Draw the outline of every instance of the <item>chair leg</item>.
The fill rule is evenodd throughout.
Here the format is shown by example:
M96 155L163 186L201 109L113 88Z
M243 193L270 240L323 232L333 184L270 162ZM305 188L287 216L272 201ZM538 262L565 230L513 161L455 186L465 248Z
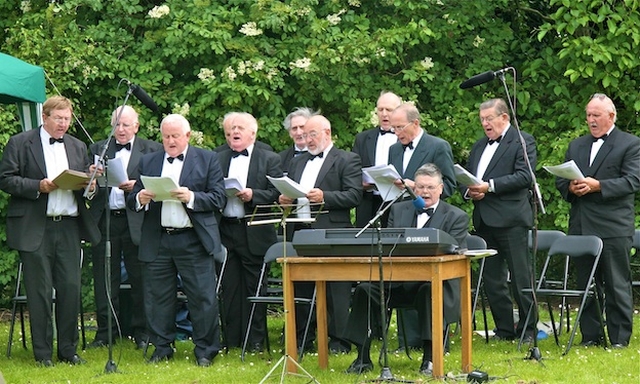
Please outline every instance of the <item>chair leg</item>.
M247 346L252 323L254 316L256 308L257 303L252 303L250 313L243 343L241 353L241 360L244 362L245 355Z
M558 346L560 345L559 340L559 336L560 332L559 329L557 329L555 320L553 314L553 310L552 306L549 301L548 303L547 301L547 306L549 311L551 324L554 335L555 341ZM560 324L560 328L562 327Z
M304 347L305 347L311 322L314 310L316 299L316 290L314 287L314 289L310 305L310 309L309 314L306 321L305 328L303 335L303 338L300 351L298 351L299 361L300 362L302 361L304 354Z
M7 349L7 358L11 358L11 349L12 345L14 328L15 324L15 320L17 305L17 304L14 300L12 308L11 317L11 318L9 335ZM23 342L24 340L24 334L23 336Z
M485 333L485 340L488 345L489 342L489 336L488 323L486 310L486 306L484 298L484 294L482 297L481 295L481 301L483 318Z

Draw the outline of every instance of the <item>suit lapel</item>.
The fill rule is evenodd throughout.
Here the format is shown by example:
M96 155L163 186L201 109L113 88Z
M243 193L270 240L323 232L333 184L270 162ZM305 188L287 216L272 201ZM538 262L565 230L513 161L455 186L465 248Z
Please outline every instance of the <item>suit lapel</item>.
M375 165L376 156L375 155L376 148L379 135L378 132L379 127L378 129L371 131L375 134L369 134L366 139L366 145L365 145L369 159L372 165Z
M589 175L594 175L607 157L609 153L612 149L616 147L615 141L617 137L617 131L615 128L611 133L607 139L602 145L597 154L589 170ZM589 149L589 156L590 154L590 147Z
M484 174L485 178L489 175L495 166L499 164L502 157L511 145L518 145L516 138L517 137L514 126L511 126L499 144L497 149L490 161ZM486 140L488 143L488 138ZM486 148L486 142L485 145Z
M590 157L591 147L592 141L589 136L585 136L578 144L578 150L577 155L576 162L579 168L585 173L590 169L589 163Z
M35 159L35 162L40 170L44 178L47 174L46 172L44 154L41 141L40 132L39 134L40 129L38 129L36 134L30 136L29 145L32 154Z
M136 138L133 143L131 150L130 157L127 167L127 174L132 175L136 173L137 167L138 164L143 151L142 145L142 141Z
M315 185L316 189L319 185L325 178L332 167L336 160L338 155L337 149L334 145L327 154L325 159L316 179Z
M187 185L186 180L190 179L190 175L191 171L195 168L198 161L198 155L194 148L189 146L187 153L184 159L183 165L179 181L180 181L179 186Z

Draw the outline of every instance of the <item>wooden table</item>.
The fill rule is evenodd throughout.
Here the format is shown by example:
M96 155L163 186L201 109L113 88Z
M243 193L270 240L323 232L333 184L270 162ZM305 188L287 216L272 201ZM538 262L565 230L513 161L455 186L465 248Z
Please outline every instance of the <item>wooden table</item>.
M462 353L462 372L471 371L472 349L471 301L470 288L471 275L469 259L463 255L444 255L440 256L383 257L383 273L385 281L432 281L432 291L433 376L437 378L444 376L443 315L443 280L460 278ZM316 302L318 358L320 368L324 369L328 368L328 341L326 301L326 281L379 281L378 259L367 257L305 257L280 258L276 261L283 264L283 279L285 322L285 352L297 362L297 348L293 281L314 281L316 285ZM295 373L298 369L293 362L287 361L287 372Z

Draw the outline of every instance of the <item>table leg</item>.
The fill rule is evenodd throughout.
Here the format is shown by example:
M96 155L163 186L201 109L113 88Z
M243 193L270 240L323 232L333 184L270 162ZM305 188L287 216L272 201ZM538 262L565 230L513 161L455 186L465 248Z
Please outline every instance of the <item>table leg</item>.
M437 378L444 376L444 362L443 331L444 327L443 320L443 282L437 272L436 272L431 283L432 295L432 348L433 376Z
M327 320L326 281L316 281L316 308L318 344L318 359L319 367L323 369L328 368L328 329Z
M470 268L468 261L466 268L469 272L460 279L461 315L461 328L462 346L461 355L462 371L467 373L471 371L472 367L472 316L471 289Z

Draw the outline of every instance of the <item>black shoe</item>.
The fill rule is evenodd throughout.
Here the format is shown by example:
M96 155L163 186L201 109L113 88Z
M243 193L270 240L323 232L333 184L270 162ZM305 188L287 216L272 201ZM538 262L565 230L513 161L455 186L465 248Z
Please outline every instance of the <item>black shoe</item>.
M373 369L373 365L371 361L362 361L359 359L355 359L351 364L351 365L347 368L346 373L351 374L361 374L372 370Z
M199 367L208 367L212 365L212 360L205 357L200 357L202 358L197 358L196 362Z
M600 346L602 343L603 342L599 339L595 340L583 340L580 344L580 346L587 347Z
M263 351L263 343L258 342L252 344L247 347L247 351L253 353L258 353Z
M433 376L433 366L432 362L428 360L424 360L421 364L420 369L420 373L427 376Z
M329 352L334 355L341 354L345 354L350 352L351 348L351 344L347 344L338 340L331 340L329 343Z
M515 336L502 336L495 334L491 339L495 341L513 341L515 340Z
M155 364L164 361L168 361L172 359L173 357L173 353L163 354L161 354L154 352L147 362L150 364Z
M85 364L87 362L75 353L73 356L69 357L59 357L59 361L61 362L70 364L75 365Z
M48 368L49 367L53 367L54 365L51 359L44 359L40 360L36 360L36 365L39 367L44 367Z
M145 340L137 340L135 342L136 346L136 350L137 349L145 350L147 347L148 349L148 342Z
M100 348L108 346L108 342L105 340L96 339L87 345L87 349L91 349Z
M622 343L615 343L611 345L611 349L623 349L627 348L628 344Z

